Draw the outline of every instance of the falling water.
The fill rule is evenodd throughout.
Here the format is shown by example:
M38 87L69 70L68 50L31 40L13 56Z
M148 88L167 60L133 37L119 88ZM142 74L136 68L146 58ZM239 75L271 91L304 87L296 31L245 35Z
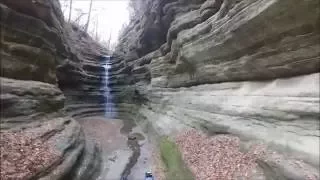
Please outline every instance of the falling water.
M111 62L110 64L111 57L109 56L104 56L105 64L104 63L105 74L104 89L105 107L105 116L108 118L115 118L116 115L115 106L113 102L113 98L111 92L111 88L109 86L109 71L111 67Z

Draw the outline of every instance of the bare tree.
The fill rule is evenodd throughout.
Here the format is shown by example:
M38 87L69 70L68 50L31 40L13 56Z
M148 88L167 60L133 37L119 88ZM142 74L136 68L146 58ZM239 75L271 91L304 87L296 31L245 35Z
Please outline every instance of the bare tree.
M73 0L70 0L69 14L69 17L68 22L70 22L72 13L72 8Z
M95 34L97 40L99 38L98 31L98 16L96 19L96 23L95 26L96 24L95 30Z
M89 13L87 21L85 28L86 33L88 31L88 27L90 22L91 15L92 7L93 0L91 0L90 4Z
M66 10L68 7L68 3L67 5L68 1L67 3L68 0L65 0L61 1L61 8L64 15Z
M80 12L79 13L75 19L74 21L75 23L80 25L80 22L83 16L87 14L88 13Z
M107 47L110 51L111 43L112 31L110 31L109 38L107 42Z

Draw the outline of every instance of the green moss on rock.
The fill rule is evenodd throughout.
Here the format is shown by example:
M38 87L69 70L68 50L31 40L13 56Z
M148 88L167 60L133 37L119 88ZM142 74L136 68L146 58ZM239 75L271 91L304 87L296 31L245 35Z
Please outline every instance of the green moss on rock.
M187 167L184 162L182 158L182 156L176 144L167 138L162 138L160 144L160 151L162 160L164 163L166 167L166 180L194 180L194 178L191 172Z

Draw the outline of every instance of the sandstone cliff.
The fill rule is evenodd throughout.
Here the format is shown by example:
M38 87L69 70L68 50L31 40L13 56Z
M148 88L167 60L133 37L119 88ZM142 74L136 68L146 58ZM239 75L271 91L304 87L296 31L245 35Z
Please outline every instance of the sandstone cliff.
M319 85L320 47L319 40L320 36L319 11L319 0L194 0L190 1L178 0L148 0L134 2L135 15L121 37L120 42L115 52L111 77L113 90L116 96L120 117L133 119L162 135L174 134L185 128L193 127L215 134L232 134L238 136L245 142L263 142L272 150L280 152L285 156L301 159L319 170ZM264 173L275 179L301 179L301 172L290 168L283 164L266 163L263 167Z
M99 148L94 144L85 140L84 134L79 124L65 112L70 112L72 116L83 115L82 107L77 104L80 100L83 104L93 102L99 108L103 102L97 103L97 94L102 95L100 88L102 81L99 72L103 71L98 58L107 52L87 35L79 30L74 26L65 23L60 8L59 0L30 0L20 1L2 0L0 4L1 22L1 106L1 179L89 179L94 179L99 174L101 160ZM16 153L12 159L7 158ZM86 94L85 98L78 98ZM44 144L38 147L37 143ZM42 152L48 152L45 156Z
M174 135L185 129L192 128L200 129L210 135L227 134L239 137L245 152L252 143L262 143L273 153L263 160L259 160L258 174L263 174L258 179L319 179L319 108L320 25L318 20L320 7L319 0L136 0L133 4L134 14L129 25L121 35L119 44L114 53L109 81L117 104L118 118L135 121L149 132L161 135ZM101 150L91 141L87 141L81 127L73 118L103 114L105 105L105 90L102 86L105 74L102 57L110 53L75 26L64 22L58 0L28 0L22 1L0 0L1 26L1 142L1 171L1 178L8 179L96 179L101 170ZM3 153L9 149L13 154ZM275 157L282 157L281 161Z

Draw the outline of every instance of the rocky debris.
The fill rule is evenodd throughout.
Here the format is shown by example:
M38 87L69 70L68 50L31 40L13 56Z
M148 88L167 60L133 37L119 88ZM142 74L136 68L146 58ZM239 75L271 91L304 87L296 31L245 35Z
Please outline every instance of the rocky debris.
M242 153L240 150L240 139L236 137L227 135L220 135L209 137L194 130L190 130L178 136L176 141L182 152L184 158L187 164L191 169L197 180L218 180L222 179L227 180L232 180L238 178L250 178L252 174L252 170L257 166L255 162L258 158L262 158L264 154L264 148L258 145L254 147L246 153Z
M4 131L0 133L1 161L1 179L6 180L22 180L29 179L37 174L41 170L51 165L58 160L60 155L56 149L50 144L40 139L34 139L27 134L20 132L6 132Z
M227 180L242 179L253 179L251 180L272 178L276 179L311 180L315 180L319 179L319 173L317 169L296 158L283 155L271 150L262 144L256 143L246 143L240 140L238 137L230 135L221 135L209 136L194 129L183 132L176 137L176 141L180 148L184 159L195 175L196 179L203 180L208 179L213 180L217 179L218 180L223 179Z
M57 179L66 177L77 164L77 160L81 157L81 153L84 149L84 138L80 126L73 119L67 118L56 118L48 121L41 121L41 120L30 123L27 126L21 125L1 132L1 176L5 179L39 179L43 180L50 179Z

